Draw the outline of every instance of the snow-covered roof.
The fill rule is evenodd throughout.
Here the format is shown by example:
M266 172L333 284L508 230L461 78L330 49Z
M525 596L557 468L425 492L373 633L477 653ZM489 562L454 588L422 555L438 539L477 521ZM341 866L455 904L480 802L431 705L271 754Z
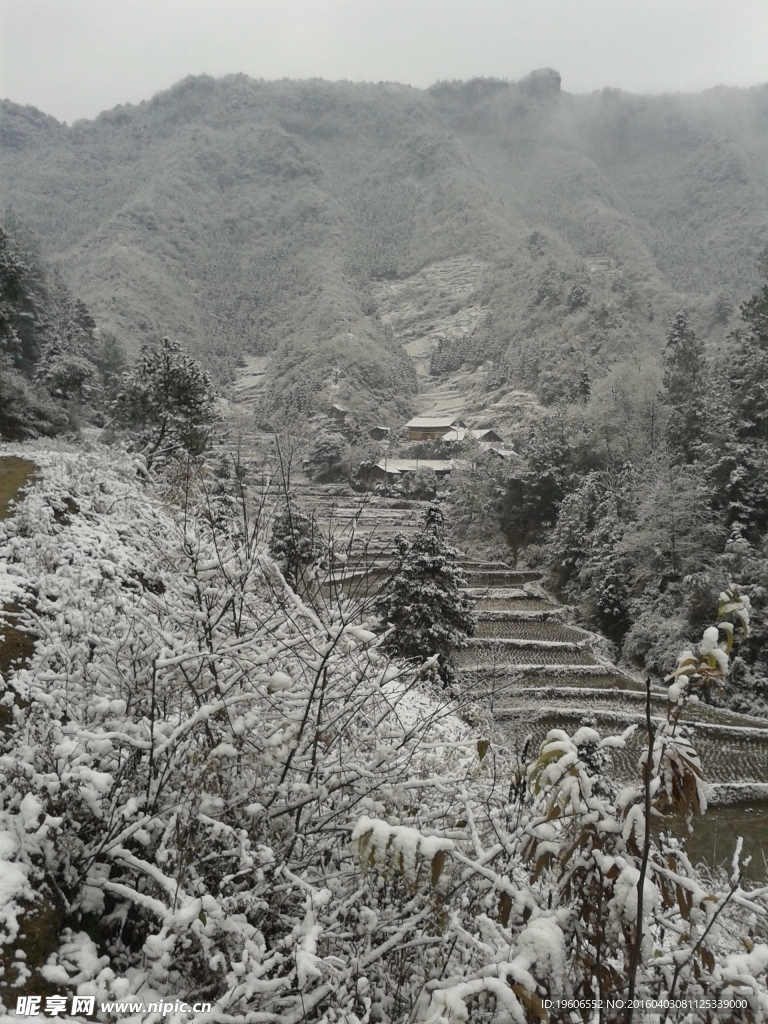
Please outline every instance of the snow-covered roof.
M455 425L460 426L464 426L461 420L454 416L446 415L439 417L428 417L420 416L412 418L406 425L407 428L420 429L436 429L442 426L448 428Z
M413 472L420 468L429 468L433 470L437 473L445 473L450 472L454 464L453 460L402 459L396 459L391 459L382 460L376 464L376 468L388 473L395 474Z
M446 442L459 442L464 440L467 435L481 442L502 441L497 432L490 428L480 429L469 429L462 427L454 427L444 434L441 439Z

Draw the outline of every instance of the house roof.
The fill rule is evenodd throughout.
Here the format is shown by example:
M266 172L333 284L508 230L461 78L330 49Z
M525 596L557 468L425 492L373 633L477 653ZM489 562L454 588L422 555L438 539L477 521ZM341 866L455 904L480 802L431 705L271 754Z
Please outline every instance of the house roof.
M495 430L489 428L483 429L469 429L461 427L454 427L442 436L441 440L448 442L463 441L467 435L481 442L486 441L501 441L500 437Z
M405 426L409 428L420 429L437 429L441 427L448 428L454 426L464 426L463 422L455 416L446 415L439 417L433 417L417 416L410 420Z
M429 468L433 470L437 473L445 473L450 472L454 465L453 460L400 459L392 459L382 460L376 464L377 468L389 474L397 474L405 472L414 472L420 468Z

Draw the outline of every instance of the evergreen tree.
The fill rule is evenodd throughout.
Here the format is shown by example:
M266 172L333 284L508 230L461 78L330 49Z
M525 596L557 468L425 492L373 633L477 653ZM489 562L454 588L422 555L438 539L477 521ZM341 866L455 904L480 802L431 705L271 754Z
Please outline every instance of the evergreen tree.
M46 356L53 356L54 348L64 357L63 345L56 344L57 302L46 283L46 275L32 240L16 218L6 215L6 227L0 227L0 437L11 439L57 433L71 425L70 408L51 399L69 399L73 392L87 390L84 386L94 375L94 368L87 358L76 358L67 364ZM46 375L57 361L55 379ZM86 309L69 297L71 306Z
M585 365L581 371L577 384L577 394L580 401L586 404L589 400L591 393L591 378L588 369Z
M100 375L102 387L108 393L114 389L116 382L124 371L126 361L124 348L117 337L109 331L100 330L98 335L97 344L92 357Z
M736 345L729 358L729 375L735 408L738 414L737 432L741 439L759 442L768 442L768 248L762 257L761 268L767 282L750 300L742 305L741 312L746 329L735 333Z
M339 460L347 447L347 441L340 433L333 431L322 431L318 435L310 452L310 458L312 462L322 467L322 471L331 473L334 466Z
M706 368L703 344L689 327L685 313L679 311L673 320L664 354L663 398L671 408L667 431L667 441L678 462L694 462L698 454L704 425L704 414L707 407L702 391L706 376Z
M552 538L552 566L558 583L574 596L581 594L588 598L594 620L612 639L619 640L628 627L632 565L624 549L624 536L634 515L634 472L631 464L626 464L617 471L596 471L586 476L578 489L566 497L561 506L557 525Z
M402 495L418 499L431 499L435 497L438 486L438 477L432 468L428 466L421 466L412 474L404 474L405 478L402 483Z
M452 678L451 657L453 651L465 645L467 637L474 633L475 625L471 601L461 589L465 577L455 563L455 552L446 542L444 517L440 503L434 500L426 510L424 527L409 547L404 537L398 537L400 560L397 572L377 603L377 609L383 620L395 627L385 642L385 647L400 657L425 659L436 654L441 656L440 677L447 683Z
M759 542L768 527L768 284L740 308L744 326L732 334L730 347L708 396L708 421L714 426L706 440L704 455L715 506L724 510L728 525L739 531L751 542ZM763 259L762 272L768 277L768 263Z
M531 426L523 447L524 463L517 474L509 479L501 507L500 519L503 532L516 555L518 548L539 533L542 527L553 524L556 520L560 503L572 487L571 475L572 447L567 436L563 417L555 415Z
M308 516L296 508L288 501L284 509L273 521L270 542L270 552L279 565L287 582L295 589L299 588L307 570L321 558L323 549L322 539L317 521L314 514Z
M84 304L73 297L61 282L57 282L51 293L50 325L46 342L41 348L40 357L35 368L35 378L53 396L67 401L76 402L94 398L99 387L99 371L96 361L98 345L95 321Z
M716 553L720 551L725 540L725 535L720 518L712 509L707 487L698 467L675 466L664 451L660 451L654 460L645 464L641 478L637 481L633 520L625 536L623 549L631 558L635 580L649 582L658 580L677 581L710 568Z
M209 445L211 429L214 421L214 391L209 377L198 362L186 353L179 343L164 338L159 347L144 346L136 365L122 376L121 388L113 405L116 420L119 425L136 432L145 445L148 464L160 453L167 454L182 450L194 455L202 454Z
M42 267L28 240L20 239L21 227L16 223L17 232L0 226L0 356L27 378L31 377L45 339L47 323L46 307L47 295Z

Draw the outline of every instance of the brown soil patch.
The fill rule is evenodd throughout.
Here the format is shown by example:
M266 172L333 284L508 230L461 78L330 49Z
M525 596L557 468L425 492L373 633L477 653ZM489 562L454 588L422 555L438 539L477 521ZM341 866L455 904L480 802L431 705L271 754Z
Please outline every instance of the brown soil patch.
M33 477L35 469L34 463L15 457L0 457L0 521L6 517L11 503L19 499L21 491Z
M7 676L10 671L28 666L34 650L35 636L17 625L22 613L22 608L18 603L14 602L0 609L0 675Z

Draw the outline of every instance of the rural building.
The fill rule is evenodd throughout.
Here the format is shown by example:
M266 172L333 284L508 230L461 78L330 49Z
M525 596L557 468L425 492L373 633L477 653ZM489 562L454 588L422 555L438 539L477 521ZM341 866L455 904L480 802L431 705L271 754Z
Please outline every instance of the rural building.
M440 417L430 417L418 416L409 421L405 426L408 433L408 439L414 441L433 440L441 438L445 433L456 427L465 428L467 424L453 416L448 415Z
M476 440L481 443L492 443L501 444L503 440L497 432L492 429L469 429L462 427L454 427L443 435L441 439L447 443L452 443L464 441L468 437Z
M370 483L385 481L392 483L403 480L406 476L415 474L418 469L430 468L434 471L438 479L442 479L452 470L454 463L450 460L406 459L399 459L394 458L382 460L364 471Z
M389 427L386 427L377 425L371 428L368 432L370 437L375 440L381 440L388 439L391 431Z

